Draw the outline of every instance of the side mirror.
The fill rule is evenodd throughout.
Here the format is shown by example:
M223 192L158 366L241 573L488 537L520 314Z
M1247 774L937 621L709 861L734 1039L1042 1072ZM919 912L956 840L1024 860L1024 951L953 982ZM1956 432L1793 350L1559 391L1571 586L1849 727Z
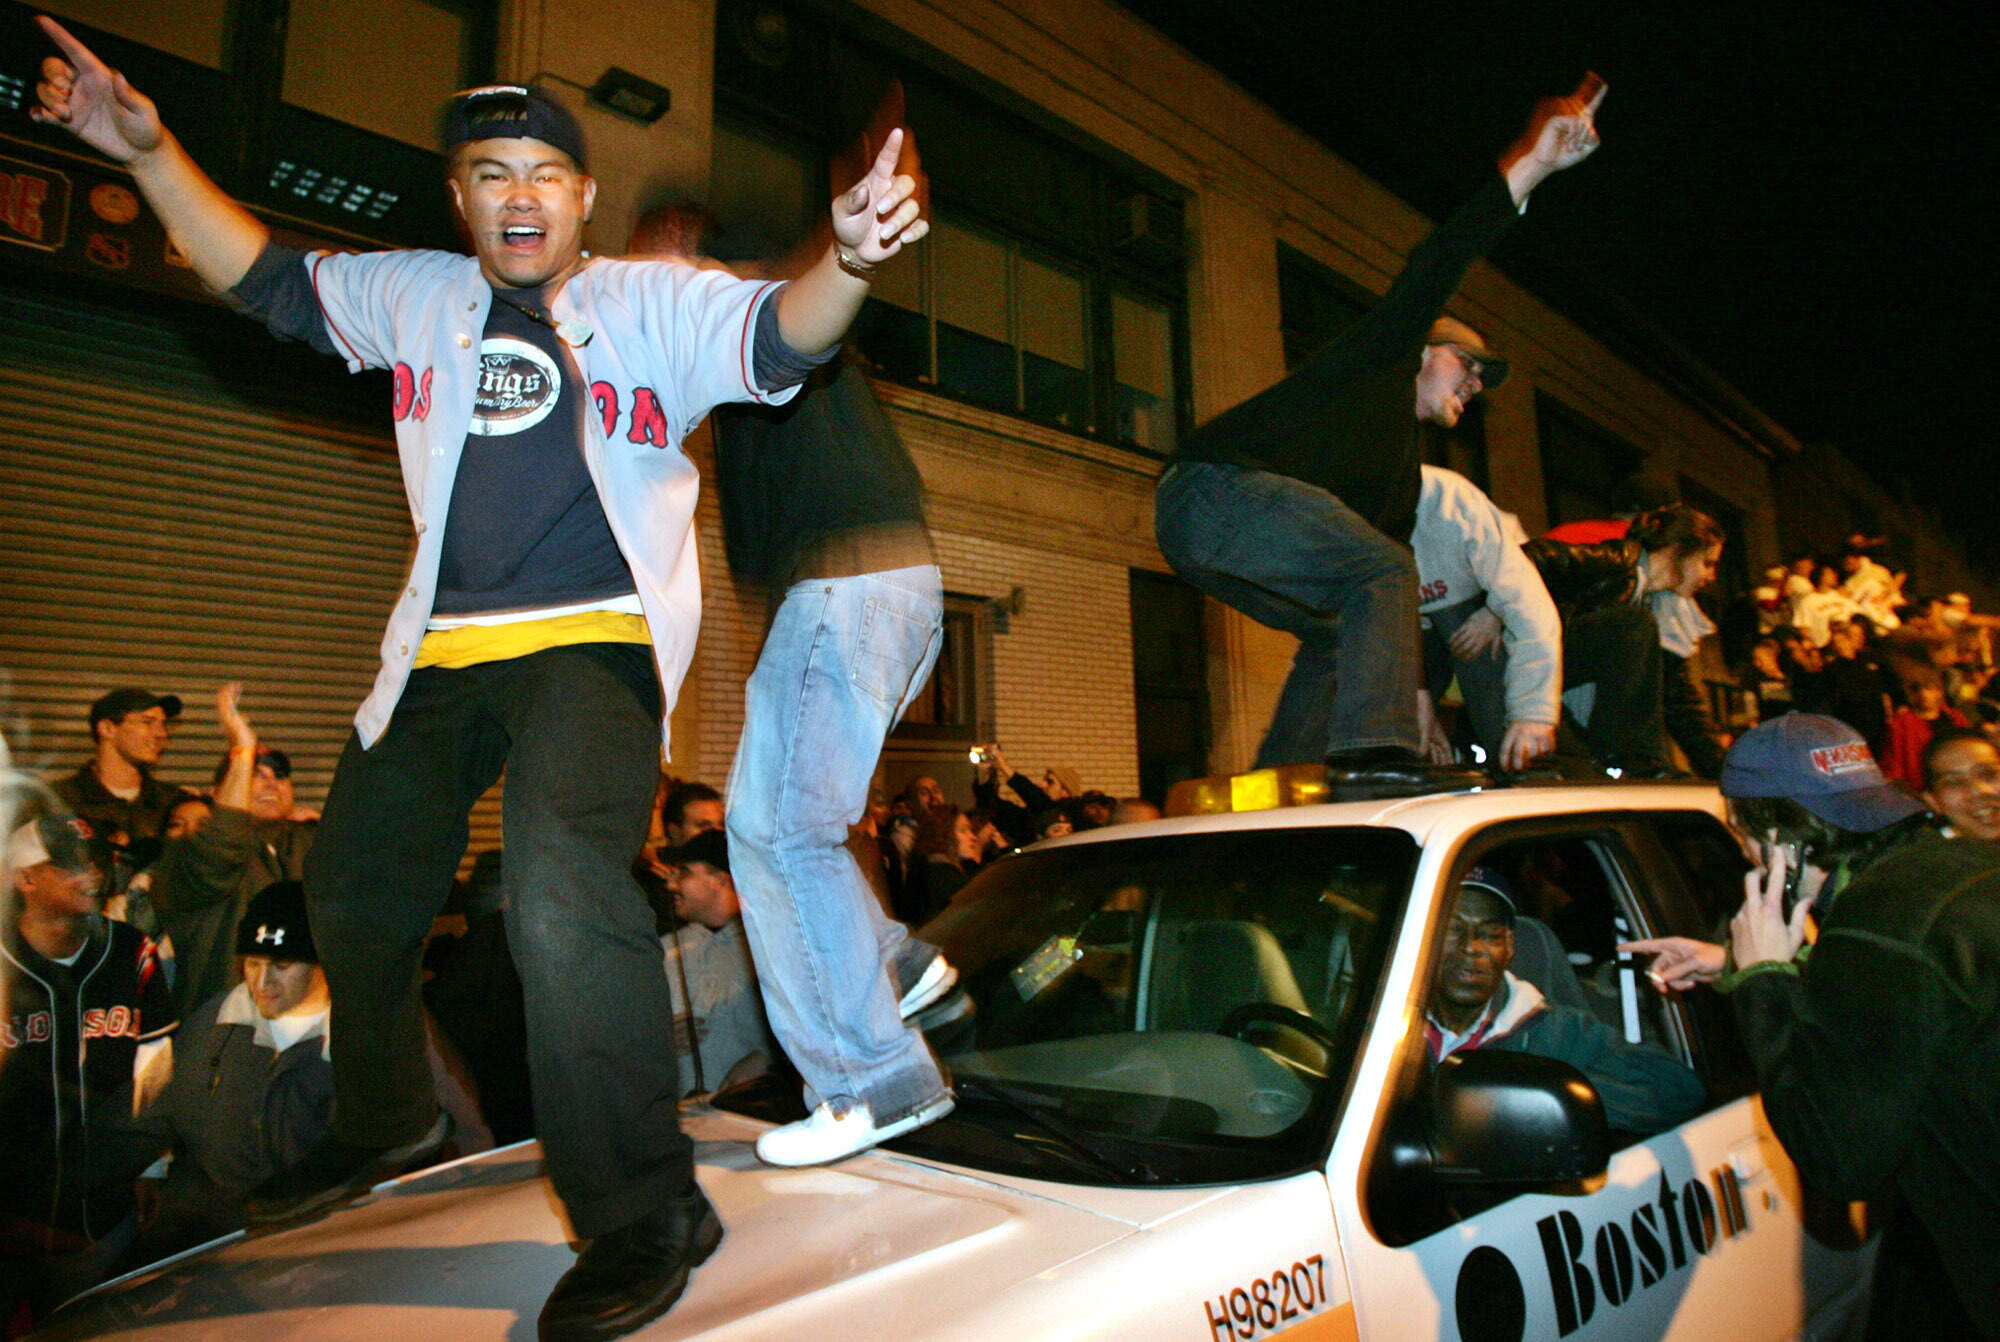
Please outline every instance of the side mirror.
M1602 1173L1608 1165L1610 1142L1602 1102L1588 1080L1576 1068L1547 1057L1497 1050L1477 1050L1455 1054L1439 1066L1433 1078L1429 1120L1430 1175L1452 1183L1504 1184L1546 1184L1580 1180Z

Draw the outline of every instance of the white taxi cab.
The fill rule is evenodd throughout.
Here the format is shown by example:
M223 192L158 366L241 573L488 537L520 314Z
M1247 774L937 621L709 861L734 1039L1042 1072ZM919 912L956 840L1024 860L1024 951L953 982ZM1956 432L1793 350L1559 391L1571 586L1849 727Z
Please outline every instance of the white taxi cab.
M1712 788L1675 784L1525 787L1387 801L1265 806L1312 783L1284 770L1194 788L1193 815L1059 838L992 864L924 931L962 968L962 989L922 1018L954 1078L959 1104L950 1118L835 1167L786 1171L759 1165L750 1146L765 1124L798 1116L796 1086L756 1085L692 1108L685 1121L728 1235L674 1310L639 1335L728 1339L1271 1339L1777 1338L1835 1336L1863 1310L1871 1253L1849 1208L1810 1200L1763 1117L1726 1002L1706 991L1666 1000L1614 946L1632 936L1715 933L1740 900L1743 863ZM531 1143L406 1178L316 1225L229 1245L97 1292L66 1313L49 1336L521 1338L572 1255ZM1692 1067L1709 1092L1703 1112L1652 1137L1610 1132L1589 1082L1561 1063L1516 1053L1475 1051L1433 1068L1424 1047L1423 1005L1456 883L1475 863L1505 874L1521 907L1514 970L1545 993Z

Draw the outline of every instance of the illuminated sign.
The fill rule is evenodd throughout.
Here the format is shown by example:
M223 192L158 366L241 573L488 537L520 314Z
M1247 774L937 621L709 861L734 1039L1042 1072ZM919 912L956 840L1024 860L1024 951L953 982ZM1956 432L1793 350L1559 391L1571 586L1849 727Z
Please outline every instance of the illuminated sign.
M13 157L0 156L0 240L48 252L60 251L65 241L73 188L67 174Z

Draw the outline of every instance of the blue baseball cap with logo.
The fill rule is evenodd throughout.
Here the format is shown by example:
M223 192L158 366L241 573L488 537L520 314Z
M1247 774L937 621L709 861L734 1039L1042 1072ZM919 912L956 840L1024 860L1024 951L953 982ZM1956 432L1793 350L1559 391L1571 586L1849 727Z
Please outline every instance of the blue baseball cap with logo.
M539 86L500 84L465 90L454 95L446 114L443 142L447 155L463 144L489 139L522 138L539 140L566 154L580 171L586 171L584 136L573 114Z
M1862 737L1844 722L1828 716L1794 712L1757 726L1737 740L1726 756L1718 785L1724 797L1736 798L1784 798L1796 802L1820 818L1849 831L1868 834L1922 812L1925 808L1913 796L1889 783Z
M1477 890L1492 896L1502 905L1502 915L1505 922L1512 926L1518 913L1518 905L1513 893L1511 884L1504 875L1495 868L1485 865L1475 865L1467 871L1460 881L1461 890Z

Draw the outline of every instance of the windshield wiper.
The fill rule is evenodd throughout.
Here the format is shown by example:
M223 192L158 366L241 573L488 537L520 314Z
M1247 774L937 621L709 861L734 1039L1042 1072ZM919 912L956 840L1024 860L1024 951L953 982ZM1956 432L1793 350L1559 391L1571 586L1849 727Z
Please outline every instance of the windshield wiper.
M953 1089L959 1097L996 1103L1056 1139L1066 1148L1125 1183L1159 1183L1162 1177L1157 1170L1136 1156L1112 1154L1084 1137L1070 1124L1043 1111L1051 1108L1060 1116L1063 1106L1060 1100L1043 1093L961 1073L953 1076Z

